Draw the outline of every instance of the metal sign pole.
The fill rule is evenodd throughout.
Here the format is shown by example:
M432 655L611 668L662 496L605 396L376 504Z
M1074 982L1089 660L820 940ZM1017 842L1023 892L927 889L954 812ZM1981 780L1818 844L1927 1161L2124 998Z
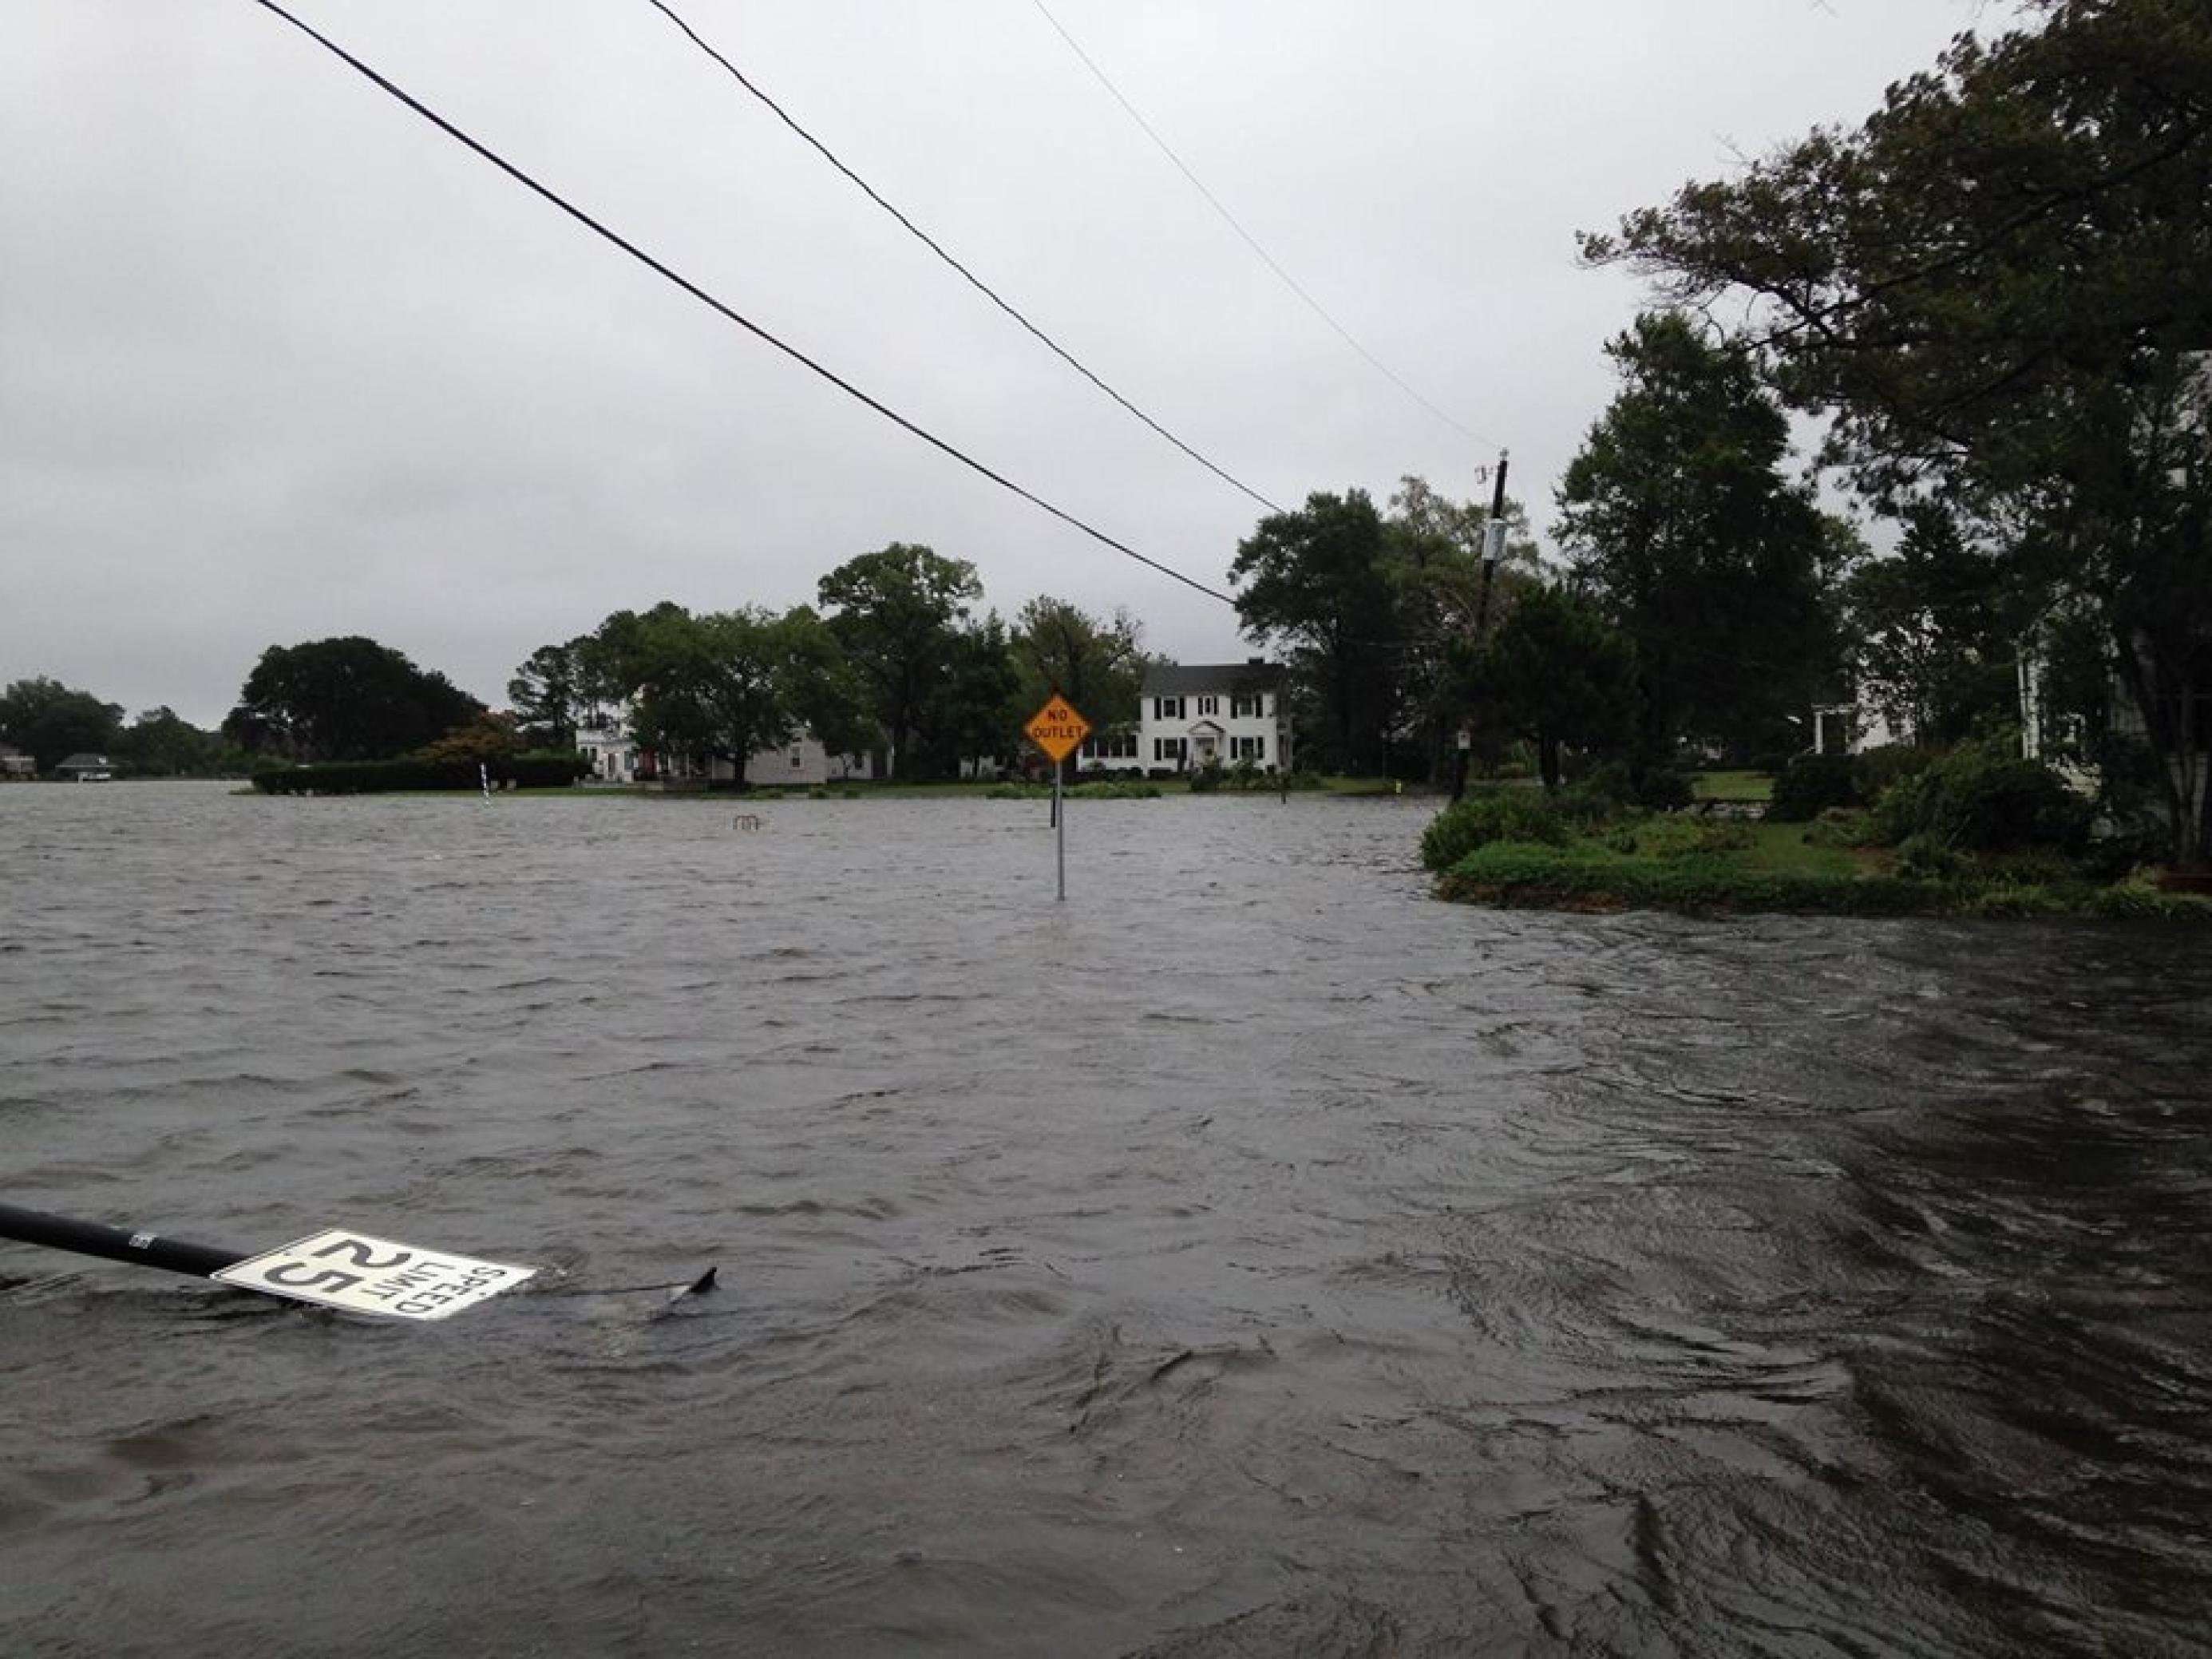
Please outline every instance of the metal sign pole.
M1029 738L1048 756L1054 768L1053 823L1055 830L1058 900L1066 900L1065 769L1068 757L1075 752L1092 727L1056 690L1024 728Z

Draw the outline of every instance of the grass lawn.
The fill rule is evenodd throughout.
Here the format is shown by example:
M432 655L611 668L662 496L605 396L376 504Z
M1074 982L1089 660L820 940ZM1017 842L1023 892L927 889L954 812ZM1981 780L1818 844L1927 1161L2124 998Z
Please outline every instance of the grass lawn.
M1764 804L1770 800L1773 777L1768 773L1747 771L1709 771L1693 775L1692 783L1695 799L1737 804Z

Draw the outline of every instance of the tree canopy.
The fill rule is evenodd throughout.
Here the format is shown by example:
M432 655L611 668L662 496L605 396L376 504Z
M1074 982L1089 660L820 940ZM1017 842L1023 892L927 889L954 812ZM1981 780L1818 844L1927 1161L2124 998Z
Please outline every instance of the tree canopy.
M1138 718L1147 660L1141 646L1141 627L1125 610L1103 620L1066 601L1042 595L1022 607L1011 634L1010 647L1018 675L1018 719L1038 708L1055 692L1066 696L1098 732L1133 726Z
M404 654L362 636L345 636L266 649L245 683L239 704L224 723L224 733L247 748L281 750L305 762L381 759L411 752L483 713L483 704L453 685L441 672L421 671Z
M47 772L76 751L103 752L112 746L119 732L124 708L42 676L13 681L0 696L0 738L33 757L40 772Z
M973 564L942 556L925 546L894 543L875 552L857 556L819 579L819 602L829 611L828 625L863 688L889 748L890 775L903 778L943 735L943 699L959 627L982 590Z
M1992 602L2048 625L2086 616L2102 636L2106 677L2119 683L2153 756L2179 858L2207 855L2207 729L2212 726L2212 423L2208 421L2207 354L2212 344L2212 14L2197 0L2031 0L2038 24L1986 40L1961 34L1932 70L1902 79L1856 131L1819 131L1727 181L1695 184L1583 245L1590 259L1628 262L1685 305L1732 307L1735 334L1794 405L1832 418L1829 454L1882 507L1938 501L1992 551ZM2034 659L2039 625L2021 643Z
M1760 385L1749 358L1709 337L1683 314L1647 313L1607 347L1624 384L1561 480L1557 532L1581 586L1634 644L1641 696L1642 759L1661 763L1686 739L1745 758L1789 743L1789 717L1808 708L1835 659L1824 591L1824 562L1837 547L1808 487L1790 482L1782 469L1790 452L1787 417Z

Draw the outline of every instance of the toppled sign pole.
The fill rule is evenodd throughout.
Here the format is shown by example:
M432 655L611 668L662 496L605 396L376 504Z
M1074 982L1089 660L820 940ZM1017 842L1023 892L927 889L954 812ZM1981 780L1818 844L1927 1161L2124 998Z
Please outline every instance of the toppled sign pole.
M180 1240L160 1233L89 1222L0 1203L0 1238L159 1268L295 1300L386 1317L417 1321L441 1319L517 1286L534 1275L537 1269L428 1249L346 1230L327 1229L270 1252L244 1252Z
M1024 728L1027 735L1052 761L1054 769L1053 820L1056 832L1057 897L1063 902L1066 896L1065 817L1063 786L1065 763L1092 730L1091 725L1056 690Z

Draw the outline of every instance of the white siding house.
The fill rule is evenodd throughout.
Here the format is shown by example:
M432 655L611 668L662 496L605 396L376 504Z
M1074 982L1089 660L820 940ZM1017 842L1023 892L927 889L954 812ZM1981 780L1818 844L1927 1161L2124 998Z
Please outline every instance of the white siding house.
M592 763L592 781L605 783L635 783L651 777L687 779L707 782L728 781L734 773L728 763L717 760L704 770L660 762L638 744L625 722L617 720L578 731L576 746ZM754 752L747 760L746 781L751 787L813 787L835 782L872 778L870 756L832 756L811 735L802 731L787 744Z
M1213 763L1231 767L1244 763L1264 773L1286 769L1291 757L1288 716L1282 699L1285 677L1281 667L1255 658L1243 663L1223 665L1155 665L1146 672L1135 731L1111 734L1096 733L1082 745L1079 763L1082 769L1141 772L1165 769L1186 771Z

